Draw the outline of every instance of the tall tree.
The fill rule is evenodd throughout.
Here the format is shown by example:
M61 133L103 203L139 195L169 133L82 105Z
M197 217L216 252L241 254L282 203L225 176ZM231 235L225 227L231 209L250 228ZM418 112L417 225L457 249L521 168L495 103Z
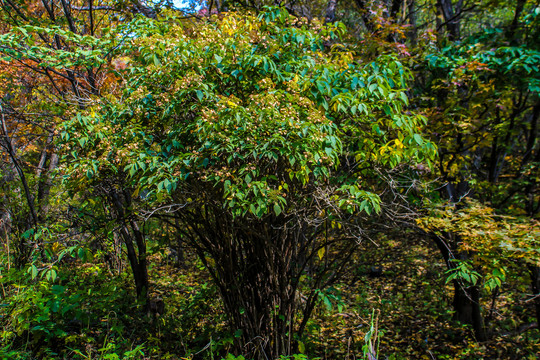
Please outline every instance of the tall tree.
M326 39L336 41L343 32L341 25L313 23L313 30L283 10L272 9L256 17L230 14L192 30L174 26L167 30L158 23L153 23L157 32L150 37L132 36L131 75L122 100L65 123L65 134L78 133L79 137L66 139L79 156L70 158L69 167L78 171L71 178L72 183L87 187L106 183L116 176L129 174L122 188L135 199L155 204L146 214L180 222L178 229L195 249L218 287L233 328L241 330L243 342L257 358L271 358L294 353L294 333L301 335L322 291L338 277L366 227L366 221L377 213L388 216L377 194L387 188L386 176L392 171L405 171L411 163L430 160L436 148L420 135L424 118L402 110L407 106L406 83L408 72L394 57L381 57L375 62L362 64L354 59L357 55L338 46L327 49ZM307 291L305 303L300 307L298 296L299 291ZM147 26L139 31L148 33Z
M37 227L48 225L49 197L54 184L51 174L56 170L59 160L56 138L59 123L99 101L102 96L114 96L116 82L120 79L114 71L112 57L127 35L109 30L116 27L120 32L122 27L116 18L123 14L128 18L139 12L149 17L156 17L156 11L139 1L115 2L87 0L83 1L47 0L36 2L3 0L0 14L3 28L0 37L0 51L5 56L1 71L14 76L2 85L4 93L0 101L3 138L3 146L12 164L5 167L8 171L15 168L26 198L27 211L19 211L21 204L11 203L16 208L8 210L5 214L21 214L19 222L12 227L20 235L18 265L25 265L33 248L42 250L42 243L29 244L29 234L37 233ZM145 299L148 291L148 278L145 259L146 245L137 223L125 218L130 205L129 200L121 196L114 190L106 195L111 214L122 225L118 230L125 244L135 280L137 295ZM82 230L96 229L93 225ZM75 198L71 205L77 206ZM17 148L27 148L24 152Z
M524 26L520 41L515 42L514 28L516 17L508 17L501 29L484 30L469 35L467 39L430 54L425 59L430 72L422 99L428 101L419 106L425 108L433 130L433 140L439 142L439 173L443 181L444 196L452 203L457 214L463 214L464 203L467 198L476 199L497 209L500 214L527 216L531 221L538 216L539 204L537 176L539 148L537 137L537 127L539 104L540 59L537 44L528 40L527 32L535 28ZM455 289L454 304L457 319L474 326L478 339L485 339L481 311L480 290L477 285L465 286L454 280ZM454 270L459 263L452 263L452 259L474 262L479 253L464 248L465 241L459 233L447 233L445 237L434 237L450 271ZM536 283L535 271L536 261L531 259L523 265L531 269L533 288ZM459 35L458 28L449 27L453 40ZM529 24L538 21L536 13L532 12L528 19Z

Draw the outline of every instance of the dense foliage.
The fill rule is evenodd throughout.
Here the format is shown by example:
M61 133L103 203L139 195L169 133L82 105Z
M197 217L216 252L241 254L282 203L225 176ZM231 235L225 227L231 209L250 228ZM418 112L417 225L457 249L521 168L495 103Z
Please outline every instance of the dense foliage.
M0 325L0 358L162 359L457 358L535 358L540 350L539 162L538 122L540 115L540 7L531 1L501 2L351 1L191 1L180 9L174 1L41 0L3 0L0 15L0 151Z

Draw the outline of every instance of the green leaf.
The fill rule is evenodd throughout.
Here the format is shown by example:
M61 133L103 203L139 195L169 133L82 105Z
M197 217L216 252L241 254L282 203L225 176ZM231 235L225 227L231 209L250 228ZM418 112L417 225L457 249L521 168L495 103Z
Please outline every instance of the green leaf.
M55 281L57 277L57 273L55 269L51 269L50 272L51 276L51 280L54 282Z
M79 248L77 252L77 254L80 260L84 261L86 260L86 256L87 254L85 249L83 248Z
M153 61L155 66L159 67L161 64L160 60L159 59L155 53L153 56Z
M29 270L29 272L31 275L32 279L35 279L36 278L38 274L38 270L36 266L33 264L32 264Z

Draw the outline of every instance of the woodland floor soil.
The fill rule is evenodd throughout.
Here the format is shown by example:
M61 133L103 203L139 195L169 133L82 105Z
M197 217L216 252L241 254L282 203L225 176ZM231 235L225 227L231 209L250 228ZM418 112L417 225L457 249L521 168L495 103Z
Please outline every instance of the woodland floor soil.
M361 359L366 334L374 324L380 341L379 359L536 359L540 351L540 331L535 327L522 332L519 327L534 322L532 303L526 301L529 291L526 273L522 278L510 279L496 300L486 299L482 306L488 321L489 341L476 342L472 330L453 321L451 308L452 287L445 284L448 275L436 247L428 241L413 234L398 237L381 236L372 243L364 242L340 281L320 296L321 300L307 326L299 348L312 359ZM19 359L43 358L90 359L118 353L131 355L126 358L163 359L218 359L232 349L238 334L228 330L226 318L218 293L204 268L188 250L184 267L174 266L170 258L158 252L150 255L151 300L164 302L164 314L144 314L134 298L130 274L125 271L113 273L103 264L74 262L62 268L55 285L44 282L26 282L24 274L0 277L4 294L4 304L11 298L18 300L10 315L22 320L11 328L5 323L4 330L19 334L11 337L10 349L21 349L10 354L28 354ZM24 329L24 322L34 325L31 337ZM75 312L82 321L70 319Z
M475 340L473 332L470 328L459 324L452 319L452 287L444 283L448 275L436 247L428 241L412 234L407 241L384 238L376 239L375 244L364 244L366 250L359 253L350 264L346 276L327 293L331 301L325 305L322 300L307 327L307 334L303 342L307 355L324 359L356 359L361 357L365 334L369 330L373 314L377 321L380 340L380 358L413 359L536 359L540 351L540 331L534 328L520 333L520 326L534 322L534 310L531 304L525 301L529 291L526 276L509 282L509 288L503 290L494 303L489 299L482 305L487 317L492 319L487 323L490 340L480 343ZM218 292L209 284L210 280L201 268L191 267L172 270L169 264L152 267L151 276L154 280L155 295L164 298L168 314L158 321L169 326L175 322L183 327L178 334L161 332L162 340L184 339L183 347L198 343L201 349L208 345L208 339L221 343L218 347L228 347L232 341L232 335L225 333L226 321L218 299ZM524 295L516 299L510 295L520 293Z

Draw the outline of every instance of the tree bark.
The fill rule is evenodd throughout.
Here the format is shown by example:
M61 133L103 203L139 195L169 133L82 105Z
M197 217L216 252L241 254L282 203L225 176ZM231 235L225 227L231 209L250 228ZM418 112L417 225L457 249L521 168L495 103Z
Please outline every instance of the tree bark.
M472 325L477 341L483 341L487 340L483 317L481 312L479 288L476 285L465 288L455 280L454 283L454 290L455 288L453 304L456 313L455 317L459 322Z
M16 153L13 147L12 141L8 133L7 126L5 122L5 116L3 107L0 105L1 118L0 116L2 130L4 139L5 147L19 176L25 195L26 200L28 204L33 226L38 226L38 219L36 211L34 204L34 199L30 192L29 186L22 168L19 163Z
M458 321L472 326L477 340L480 341L485 341L487 338L485 330L483 317L481 312L479 286L472 286L466 287L458 281L454 279L453 284L454 290L453 303L452 303L455 313L454 318ZM454 239L451 243L445 241L437 235L432 236L446 264L448 270L454 269L455 265L451 260L455 259L455 245L458 239ZM460 260L466 260L465 256L461 253ZM450 237L456 237L452 234L446 234Z
M146 243L144 236L135 220L129 219L126 210L130 205L130 199L113 190L111 195L111 199L116 211L117 222L121 224L120 233L127 250L127 255L133 275L138 299L144 302L144 310L147 311L149 304L149 283L146 254ZM135 251L135 245L137 248Z
M36 174L38 180L37 199L37 213L39 222L43 222L47 216L48 210L49 210L48 201L52 184L52 179L51 175L58 165L59 158L52 145L53 139L53 134L51 133L48 137L45 145L42 151L42 155Z
M519 19L526 3L526 0L517 0L516 6L513 19L508 31L508 37L512 43L517 43L517 40L515 39L517 28L518 30L519 23Z
M416 4L415 0L409 0L408 7L408 20L410 25L410 29L407 33L410 40L413 46L416 46L417 40L417 29Z
M463 0L459 0L454 8L454 5L451 0L438 0L437 5L443 16L445 23L444 23L449 35L449 38L454 41L460 39L460 29L461 15Z
M218 288L231 324L232 331L240 330L242 334L238 344L238 350L254 359L275 359L282 355L291 355L297 350L296 340L293 335L297 330L295 320L299 304L297 300L297 289L301 276L312 256L312 245L316 238L306 234L321 233L311 228L306 230L303 225L295 223L294 226L282 218L270 215L262 219L243 219L235 218L218 204L214 207L207 205L203 208L193 209L177 214L180 223L185 225L180 229L205 265ZM314 288L321 289L327 286L329 279L317 276L324 273L328 267L324 266L313 277L317 283ZM303 322L307 321L313 308L302 306L304 317ZM310 299L316 301L317 292ZM299 241L304 236L309 240Z
M365 26L368 31L373 31L373 24L369 15L369 10L365 1L363 0L355 0L356 3L358 7L361 17L362 20Z
M403 2L403 0L392 0L390 10L390 17L396 21L397 23L397 15L400 8Z
M132 235L128 226L124 225L120 231L126 246L128 259L133 273L136 290L136 294L139 300L143 301L145 305L144 306L145 312L149 303L149 282L147 270L146 251L146 247L144 246L139 247L139 240L134 240L137 245L137 252L135 249L133 237L137 238L137 235L132 236Z
M531 287L532 293L535 309L537 321L538 326L540 327L540 267L535 265L528 265L529 273L530 271Z
M337 0L329 0L327 4L326 11L325 19L325 23L330 23L335 21L335 13L337 2Z
M478 286L474 285L467 287L458 280L453 280L454 293L453 306L455 313L455 319L461 322L472 326L477 340L484 341L487 339L481 308L480 299L480 292ZM468 254L459 250L459 246L460 240L458 235L446 232L445 237L448 241L443 238L436 235L432 236L444 260L448 270L455 269L455 264L452 260L457 259L463 261L468 259ZM460 201L462 197L466 195L469 187L466 182L462 182L456 186L453 183L449 182L446 187L447 194L451 202L456 203Z

